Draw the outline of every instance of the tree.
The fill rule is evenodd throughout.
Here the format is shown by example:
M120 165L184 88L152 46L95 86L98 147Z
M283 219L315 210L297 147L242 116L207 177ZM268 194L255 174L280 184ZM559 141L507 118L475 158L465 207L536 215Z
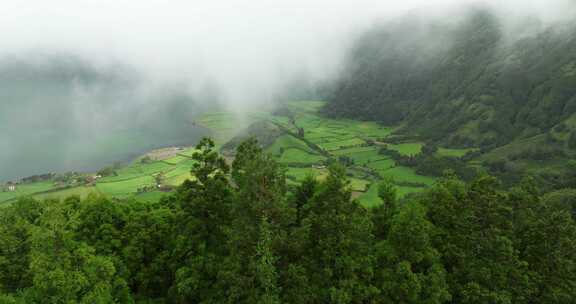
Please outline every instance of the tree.
M227 243L230 251L228 277L230 291L229 300L235 302L245 299L249 302L259 301L260 272L254 265L253 258L257 252L263 229L272 231L269 245L272 250L276 250L278 244L282 244L285 234L278 234L293 221L293 212L289 212L289 208L286 199L286 180L283 168L276 163L271 156L262 150L255 138L250 138L238 145L236 157L233 163L231 176L236 187L234 195L235 204L232 208L233 217L231 233ZM262 218L266 218L267 227L262 228Z
M419 203L407 203L392 219L388 239L378 246L379 262L376 278L385 302L402 303L445 303L451 299L446 279L446 273L440 259L440 253L433 247L432 240L436 228L426 219L426 211Z
M280 303L279 294L279 288L277 284L277 273L275 264L277 259L274 255L272 245L273 240L271 234L272 232L267 217L262 217L260 228L260 237L257 244L254 264L255 269L257 296L255 303L264 304L275 304Z
M31 286L33 273L29 270L30 258L30 236L32 228L44 211L44 204L30 198L20 198L8 208L4 209L0 214L0 291L10 292L14 292Z
M513 208L510 204L505 193L498 191L496 180L488 175L479 178L467 186L453 177L449 177L438 184L424 200L425 204L429 209L430 220L438 229L439 233L434 239L433 246L443 253L442 262L448 273L448 280L454 301L473 303L505 303L522 302L529 298L533 291L527 264L522 261L514 244Z
M53 303L109 303L114 302L131 303L132 299L126 283L118 274L113 262L109 257L97 255L93 248L82 242L77 241L75 232L78 224L78 213L69 205L70 201L65 201L61 203L51 202L52 207L47 209L39 219L39 225L33 228L31 236L30 269L33 276L33 285L28 296L32 302Z
M372 226L368 212L356 201L351 199L351 193L348 186L345 169L334 163L329 169L329 174L324 182L320 184L318 193L314 197L311 203L310 213L304 223L310 227L307 245L306 266L309 272L310 283L314 291L314 299L310 302L355 303L366 301L375 295L376 289L371 283L373 272L373 257L370 248L373 242Z
M382 204L372 209L372 215L374 226L374 235L380 240L386 240L388 233L390 224L393 217L397 210L397 190L391 179L383 179L378 185L378 195L382 202Z
M227 177L229 167L221 156L214 149L214 142L204 137L196 147L198 151L193 154L194 163L191 172L195 179L186 181L178 190L174 199L177 206L175 237L174 242L174 259L186 261L180 264L176 272L175 287L180 298L187 302L195 302L210 301L214 302L223 301L225 293L219 290L219 282L224 284L219 278L220 266L223 262L228 250L226 245L231 217L230 213L232 208L232 190Z

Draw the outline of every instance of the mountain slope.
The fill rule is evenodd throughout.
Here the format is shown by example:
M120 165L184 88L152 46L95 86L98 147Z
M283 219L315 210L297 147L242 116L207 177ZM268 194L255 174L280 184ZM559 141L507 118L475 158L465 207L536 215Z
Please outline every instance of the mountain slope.
M576 26L563 24L547 27L527 18L522 25L522 31L511 32L496 13L486 8L474 8L466 11L454 21L432 20L408 17L398 23L370 31L359 40L351 54L344 75L338 82L329 103L322 111L329 116L374 120L393 125L401 124L400 133L415 135L453 146L482 146L488 150L517 140L545 134L557 145L565 148L570 137L576 138L576 131L569 122L576 111ZM562 136L553 136L553 127L562 132Z

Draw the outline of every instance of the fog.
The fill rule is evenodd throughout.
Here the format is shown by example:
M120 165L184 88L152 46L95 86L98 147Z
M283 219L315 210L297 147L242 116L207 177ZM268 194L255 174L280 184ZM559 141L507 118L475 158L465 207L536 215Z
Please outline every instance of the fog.
M154 146L193 143L201 133L185 123L207 105L220 104L229 109L240 112L272 103L294 78L303 78L310 83L322 82L337 77L348 50L359 34L374 25L412 12L442 18L454 18L454 7L479 3L496 8L512 33L521 26L515 21L530 15L544 25L567 21L574 16L574 0L489 0L480 2L460 0L331 0L215 0L209 1L107 0L0 1L2 14L0 23L0 180L49 171L96 168L117 159L126 158Z

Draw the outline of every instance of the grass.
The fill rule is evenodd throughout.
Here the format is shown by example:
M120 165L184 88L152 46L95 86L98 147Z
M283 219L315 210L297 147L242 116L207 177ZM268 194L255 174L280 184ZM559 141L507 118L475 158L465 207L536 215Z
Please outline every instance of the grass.
M382 202L381 200L378 196L378 184L376 183L371 183L367 191L359 196L358 199L360 203L366 207L375 207L383 203Z
M333 141L319 144L319 146L329 151L342 149L344 147L348 147L361 145L365 143L366 142L358 138L352 138L350 139L343 140L337 141Z
M389 159L384 159L372 162L370 162L367 166L379 172L382 172L394 167L395 166L395 162L393 159L387 158Z
M189 160L190 158L185 156L179 155L163 160L163 162L164 162L171 165L176 165L180 163L181 162Z
M140 187L147 186L153 186L155 183L154 178L150 176L143 176L137 178L116 182L98 183L96 186L97 190L104 194L112 196L121 197L125 197L131 194L135 194Z
M276 140L273 144L266 149L266 151L274 155L278 156L282 156L282 151L287 149L292 148L298 149L311 154L317 153L311 148L303 141L293 136L289 135L283 135L276 139Z
M465 156L468 152L478 150L474 148L461 149L457 149L445 148L440 147L437 152L437 155L445 157L461 157Z
M308 112L315 113L319 111L326 103L325 101L293 101L288 103L288 108L294 111L301 112Z
M436 180L432 177L424 176L416 174L414 170L411 168L400 166L395 167L381 172L380 173L383 177L387 177L391 178L396 182L403 182L418 183L428 185L432 185Z
M147 175L159 173L165 173L174 169L175 166L173 165L168 164L162 161L157 161L159 162L155 162L148 164L144 164L139 166L141 172Z
M402 185L398 187L399 196L424 189L405 184L409 182L429 185L434 182L434 178L418 175L411 168L397 167L392 159L378 153L379 146L362 146L369 140L385 138L392 132L391 128L381 126L374 122L330 119L318 116L318 111L326 103L319 101L290 102L288 106L294 116L294 126L290 118L263 112L250 113L241 118L230 112L221 112L207 113L196 118L195 123L210 130L218 148L225 143L245 127L256 121L267 120L295 132L295 126L304 129L304 135L307 140L324 149L333 157L346 156L353 158L355 165L347 171L354 174L350 179L350 188L356 194L362 193L357 198L366 206L377 206L380 202L377 193L377 182L372 182L373 176L362 167L371 168L383 176L392 178ZM138 188L155 185L154 175L163 173L165 185L178 186L187 179L192 179L190 172L193 162L190 158L196 149L190 147L171 158L146 164L141 163L136 159L131 165L117 170L117 176L111 176L100 179L94 187L77 187L54 192L34 195L40 199L77 195L84 197L92 193L98 193L110 197L134 197L142 202L159 200L165 193L157 191L137 193ZM309 174L323 180L327 174L327 169L319 169L310 167L327 159L325 156L299 138L286 133L278 138L265 150L270 153L281 163L305 165L311 166L306 168L296 167L288 167L286 173L289 183L302 180ZM39 183L19 186L18 192L0 192L0 201L10 200L20 195L29 195L53 189L52 183ZM405 155L414 155L421 152L422 143L406 143L388 146ZM463 155L469 150L440 148L438 154L457 156Z
M72 196L78 196L83 199L92 194L99 194L98 190L94 187L79 186L58 191L38 194L39 195L34 195L34 198L42 200L47 199L55 199L64 198Z
M178 155L183 156L190 158L194 155L193 154L197 151L195 148L190 148L179 152Z
M369 208L378 206L382 204L382 202L378 195L378 183L373 183L369 185L368 190L360 195L358 199L361 204ZM397 196L399 199L409 194L423 191L426 188L418 187L396 186Z
M356 147L338 150L332 152L332 154L339 156L344 155L348 155L357 153L362 152L375 150L375 147L373 146L368 146L366 147Z
M360 152L349 154L347 156L354 160L354 164L359 165L361 166L370 164L370 163L386 159L388 158L387 156L379 154L377 150L373 149L374 150L368 150Z
M325 160L325 157L317 154L312 154L296 148L290 148L285 150L279 158L279 162L284 163L302 163L311 164L318 163Z
M388 145L388 148L396 151L403 155L410 156L414 156L420 153L421 153L421 149L423 145L424 144L418 143L404 143L400 144L392 144Z
M409 194L416 193L423 191L426 188L420 187L414 187L402 186L398 186L397 189L397 194L399 197L403 197Z
M351 178L349 179L350 183L350 187L352 191L363 192L367 190L367 188L370 183L371 182L366 180L355 178Z
M0 202L2 202L10 200L15 199L22 196L27 196L47 191L56 188L51 180L44 182L40 182L25 184L21 184L16 186L16 191L12 192L0 192Z
M217 131L228 130L236 128L236 116L231 112L213 112L211 113L206 113L202 115L197 119L197 123L206 128Z
M323 169L307 168L303 168L289 167L286 172L286 176L290 176L299 181L302 181L307 175L311 175L319 179L324 179L327 175L327 170Z
M177 186L181 185L186 179L191 179L193 178L190 172L191 168L191 166L179 166L165 175L164 178L165 178L164 183L169 184L167 185Z

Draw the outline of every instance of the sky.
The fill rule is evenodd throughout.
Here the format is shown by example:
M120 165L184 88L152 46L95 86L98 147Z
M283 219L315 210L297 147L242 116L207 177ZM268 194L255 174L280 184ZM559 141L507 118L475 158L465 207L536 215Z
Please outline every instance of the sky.
M370 28L411 12L443 18L454 18L458 11L454 7L478 2L496 7L505 21L513 25L518 16L534 15L544 23L552 23L572 18L575 0L206 0L50 0L0 0L0 149L0 180L39 173L97 167L155 146L174 144L197 135L186 133L182 125L198 112L198 107L190 102L209 104L219 101L230 110L240 113L271 103L288 82L298 75L312 81L330 79L337 76L349 49L360 34ZM63 68L48 64L45 58L62 58L53 54L80 58ZM96 77L88 83L77 82L75 72L60 79L60 72L67 69ZM130 74L125 77L131 84L123 85L124 76L116 73ZM181 99L179 93L189 94L190 99ZM93 69L102 72L98 81ZM31 63L33 67L23 68L23 64ZM54 74L41 74L50 69ZM151 137L150 129L157 133Z
M333 72L350 42L349 35L361 30L377 19L400 14L419 7L444 5L457 1L443 0L430 1L416 0L391 1L353 0L344 1L312 0L212 0L208 1L110 0L91 1L83 0L25 1L1 1L2 17L0 21L0 54L36 50L73 52L100 61L118 60L141 68L159 81L185 81L193 85L211 81L226 89L229 99L242 104L269 95L284 74L303 71L322 78Z
M305 72L317 78L329 77L334 74L351 41L350 36L361 31L375 22L417 10L440 14L453 5L478 2L471 0L204 0L171 1L161 0L56 0L52 1L2 0L0 8L2 15L0 19L0 54L35 50L62 51L81 54L95 61L107 62L117 60L139 67L157 81L182 81L198 88L208 81L225 89L226 95L231 102L242 105L269 97L287 75L297 72ZM553 19L569 0L485 0L491 4L503 8L511 15L529 12Z

